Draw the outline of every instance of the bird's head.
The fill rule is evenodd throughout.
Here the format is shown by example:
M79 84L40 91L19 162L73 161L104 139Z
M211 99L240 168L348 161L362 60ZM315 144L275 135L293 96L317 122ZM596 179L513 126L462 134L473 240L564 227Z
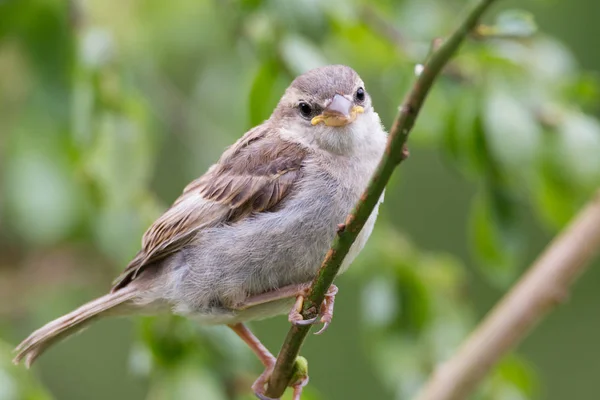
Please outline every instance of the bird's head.
M296 78L287 89L275 110L271 118L285 134L295 140L303 141L307 144L315 145L337 153L344 153L351 147L360 145L360 141L368 139L369 130L380 128L380 121L371 104L371 100L360 77L352 68L342 65L331 65L311 70Z

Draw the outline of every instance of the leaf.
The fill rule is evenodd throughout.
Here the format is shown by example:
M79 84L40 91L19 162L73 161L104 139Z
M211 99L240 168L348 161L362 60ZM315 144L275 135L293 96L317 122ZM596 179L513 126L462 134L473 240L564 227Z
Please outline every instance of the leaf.
M499 82L492 86L486 96L483 111L483 126L489 155L502 171L506 171L513 180L522 183L527 181L534 171L532 167L536 162L541 142L541 130L527 106L514 92L509 93L506 89L507 84Z
M83 34L79 44L80 58L81 62L88 68L93 69L99 69L107 65L114 57L114 41L110 32L105 29L95 28L89 28Z
M523 10L506 10L498 14L494 25L490 28L492 35L504 36L519 37L523 38L532 36L537 30L537 26L533 14Z
M208 369L188 364L182 363L174 369L161 374L160 379L153 379L147 398L149 400L175 399L182 400L195 400L199 399L224 400L228 398L224 392L223 387L213 372Z
M70 34L71 30L69 26L69 9L62 2L42 0L30 0L28 1L18 1L0 2L0 37L11 34L18 37L29 60L29 64L36 79L36 96L44 99L46 111L55 118L68 116L71 65L75 47L74 35Z
M487 399L498 399L525 400L539 397L537 377L534 370L521 358L513 354L509 354L502 359L486 379L480 390L478 390L479 394L476 398Z
M0 399L5 400L49 400L52 398L49 394L36 380L33 374L20 366L15 366L12 362L12 346L0 340Z
M335 15L332 25L335 35L331 35L323 46L327 55L332 59L341 59L361 74L367 84L367 90L371 93L374 83L374 79L368 80L367 76L372 75L382 82L384 79L401 81L404 90L406 86L406 80L412 78L412 75L402 76L409 71L396 68L398 64L409 62L405 58L396 44L384 38L370 27L362 24L350 24L340 20L339 15ZM392 88L386 84L384 93L394 99L393 103L397 102L397 88Z
M142 342L152 356L152 363L165 369L170 369L185 363L194 355L195 339L190 333L190 325L180 318L175 316L166 315L156 318L144 318L141 322L141 332Z
M433 118L424 118L415 126L415 130L411 137L412 143L430 145L437 145L440 141L441 136L447 129L447 122L455 108L450 99L454 97L446 91L440 90L433 90L424 105L422 111L423 115L429 115Z
M398 317L395 322L395 329L399 329L406 330L417 335L423 330L431 319L431 313L430 294L425 282L416 271L409 267L401 265L397 269L396 273L399 301L399 310Z
M443 142L444 148L455 162L473 174L478 175L485 170L488 162L487 151L487 147L481 126L480 113L481 95L472 91L465 91L460 88L459 92L453 91L451 98L452 110L447 114L446 127L443 138Z
M363 299L363 314L366 323L376 327L381 326L390 326L398 314L400 306L399 302L398 293L394 280L387 279L382 277L376 277L365 285L362 293Z
M249 96L249 111L250 125L255 126L261 123L268 118L271 112L277 103L277 95L274 94L279 72L278 64L273 60L268 60L259 67L252 83Z
M519 389L525 398L534 398L537 391L537 378L535 372L529 364L519 356L510 354L508 356L504 357L496 368L496 375L503 380L505 384L509 384Z
M600 183L600 122L594 118L577 112L573 112L564 118L557 131L557 152L555 156L558 163L566 169L565 173L579 185L584 188L596 188Z
M541 166L539 170L540 178L534 195L542 218L556 228L563 227L600 184L600 125L596 119L577 112L571 112L564 115L556 128L546 134L543 149Z
M144 193L151 175L152 159L152 146L144 115L138 115L137 111L132 110L125 113L103 112L98 115L96 140L92 150L86 160L88 173L99 183L106 203L121 206L128 204L139 195Z
M315 0L297 0L292 2L271 1L267 3L265 8L270 13L270 17L276 20L278 24L285 27L285 32L289 32L306 39L315 41L321 39L327 32L327 17L325 9L326 2Z
M311 69L330 64L320 50L320 49L306 39L301 36L291 34L284 37L281 42L280 47L282 57L287 66L295 75L299 75Z
M580 196L578 192L564 175L555 172L555 167L545 163L542 167L540 173L540 179L534 194L538 207L536 207L540 216L545 222L550 224L555 230L565 226L579 208L581 203Z
M600 99L600 80L597 73L588 72L584 72L579 74L570 81L565 88L564 99L565 103L576 103L583 107L587 107L591 108L595 107Z
M542 37L537 39L529 46L522 48L522 52L514 55L518 57L518 62L524 66L531 80L536 80L551 88L566 77L574 74L578 70L577 63L573 54L565 45L558 41L547 37Z
M479 260L478 265L482 273L493 283L501 287L505 286L513 280L518 270L518 259L524 244L522 224L518 211L516 202L509 192L494 185L490 185L486 192L476 198L472 207L470 222L470 234L474 252Z
M82 215L82 191L73 178L72 166L68 161L68 150L60 146L59 133L50 125L45 125L43 120L38 121L34 114L23 120L8 142L8 155L2 173L4 180L4 191L3 196L6 202L7 215L11 224L26 240L39 245L47 245L57 243L73 232ZM45 136L38 136L38 132L45 132Z

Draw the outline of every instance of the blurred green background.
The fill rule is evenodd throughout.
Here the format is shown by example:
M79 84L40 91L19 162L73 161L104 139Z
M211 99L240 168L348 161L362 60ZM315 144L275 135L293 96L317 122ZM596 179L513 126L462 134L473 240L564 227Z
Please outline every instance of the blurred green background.
M203 173L225 148L248 129L266 118L293 77L312 67L330 63L350 64L362 76L385 125L389 127L417 64L428 56L431 40L451 32L467 3L459 0L297 1L5 0L0 2L0 399L251 399L249 386L262 369L249 351L225 328L203 328L174 317L101 321L84 333L53 348L30 371L10 365L12 347L34 329L102 293L137 250L144 230L191 180ZM438 362L444 360L600 184L599 53L596 49L600 4L592 0L537 2L499 1L485 20L497 37L473 37L437 82L410 140L411 155L389 186L373 239L350 271L340 279L334 323L325 336L309 338L302 352L309 360L311 380L306 399L409 399ZM600 269L592 268L576 286L569 301L554 313L513 354L504 359L474 397L484 399L595 399L600 389L597 377L600 370ZM276 353L289 326L283 317L253 324L256 334Z

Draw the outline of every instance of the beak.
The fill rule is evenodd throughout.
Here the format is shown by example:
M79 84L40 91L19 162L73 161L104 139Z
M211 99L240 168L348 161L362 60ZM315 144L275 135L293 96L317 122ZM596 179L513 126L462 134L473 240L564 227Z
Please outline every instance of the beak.
M364 112L364 108L360 106L353 106L353 103L340 94L336 94L332 99L328 106L326 107L320 115L314 117L311 121L312 125L316 125L322 122L327 126L333 126L338 127L347 125L356 119L357 115Z

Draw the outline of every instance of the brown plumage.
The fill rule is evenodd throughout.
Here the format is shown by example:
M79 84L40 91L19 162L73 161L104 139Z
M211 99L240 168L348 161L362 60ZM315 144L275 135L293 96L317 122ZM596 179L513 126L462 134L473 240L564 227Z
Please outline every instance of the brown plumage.
M166 212L153 223L143 236L142 248L120 276L115 281L112 288L113 292L127 285L146 267L183 247L191 240L198 229L213 226L219 223L233 223L251 214L270 210L288 195L293 185L302 175L301 167L308 150L296 143L284 140L271 129L268 124L252 129L224 152L219 161L210 168L206 174L187 185L182 194ZM187 200L195 201L202 200L207 202L207 208L192 207L179 207Z
M59 318L51 322L34 332L14 350L18 353L12 361L16 364L25 359L25 365L29 368L41 353L45 351L48 347L66 337L72 335L75 331L80 331L103 314L109 313L112 308L118 306L131 299L136 296L136 289L131 287L98 298Z

